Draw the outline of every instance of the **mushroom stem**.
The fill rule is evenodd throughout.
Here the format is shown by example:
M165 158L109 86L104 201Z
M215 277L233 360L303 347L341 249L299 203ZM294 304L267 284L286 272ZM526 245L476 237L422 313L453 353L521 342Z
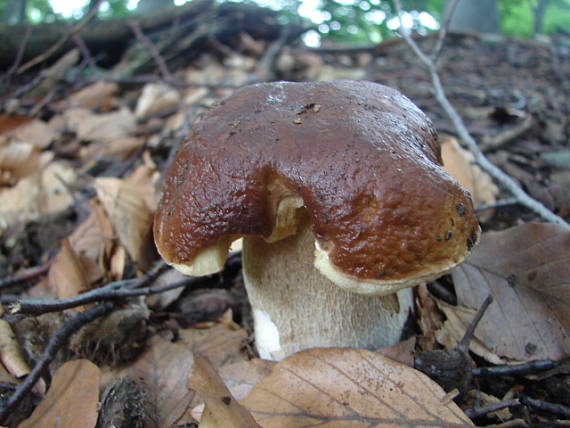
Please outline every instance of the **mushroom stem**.
M392 345L398 342L412 306L412 292L410 288L388 296L365 296L351 293L340 288L320 273L313 265L315 246L313 231L307 215L303 213L298 234L270 244L261 238L250 236L244 238L243 251L243 273L249 299L253 310L256 346L261 358L272 360L280 360L300 350L313 347L352 347L375 348Z

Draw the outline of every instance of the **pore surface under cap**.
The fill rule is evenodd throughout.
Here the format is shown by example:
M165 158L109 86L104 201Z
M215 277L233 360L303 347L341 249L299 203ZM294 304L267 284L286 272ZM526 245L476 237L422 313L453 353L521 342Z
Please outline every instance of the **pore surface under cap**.
M395 90L370 82L337 81L304 83L277 82L244 87L204 115L180 150L166 177L163 196L155 221L155 239L160 253L168 263L190 265L200 251L227 239L247 235L271 236L279 200L288 197L301 197L309 215L319 247L326 252L331 263L341 272L356 278L385 281L419 277L447 268L464 258L477 237L479 229L473 213L469 194L441 169L437 138L429 120L412 102Z

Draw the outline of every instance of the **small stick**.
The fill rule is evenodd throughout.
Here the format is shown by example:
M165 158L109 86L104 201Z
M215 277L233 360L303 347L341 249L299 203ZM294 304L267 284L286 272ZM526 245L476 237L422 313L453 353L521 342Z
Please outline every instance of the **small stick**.
M440 28L436 45L432 54L432 61L436 64L440 56L448 31L451 19L452 18L459 0L452 0L446 10L445 13L444 19Z
M180 281L160 286L142 287L134 288L138 284L136 280L118 281L111 283L104 287L86 292L70 298L49 300L45 299L23 299L18 296L6 295L0 297L0 301L4 304L10 304L9 310L11 314L15 314L38 315L46 313L60 311L96 302L121 300L126 298L152 295L178 288L192 286L202 282L205 277L189 277Z
M538 410L553 414L562 418L566 419L570 419L570 407L561 404L553 403L535 399L526 396L520 398L520 402L523 404Z
M407 31L401 31L401 34L419 59L427 67L435 92L435 98L446 113L456 129L459 136L467 145L469 149L473 154L478 165L500 183L516 197L519 202L534 212L545 220L561 225L566 229L570 231L570 224L565 220L551 211L543 204L526 193L514 179L488 160L481 150L473 137L469 132L461 117L450 102L446 95L439 75L435 64L419 47ZM402 12L400 0L395 0L398 15L400 18Z
M477 418L502 409L511 407L520 406L521 404L517 398L513 400L508 400L482 407L476 407L465 410L465 414L471 419Z
M27 269L12 276L0 279L0 291L20 285L39 278L47 274L52 263L54 259L52 259L47 262L39 266L34 267Z
M475 331L483 316L489 306L493 302L493 297L490 295L488 295L477 312L466 331L463 337L460 341L456 347L463 351L467 352L471 341Z
M555 366L555 362L551 360L535 360L526 363L511 365L504 365L488 367L480 367L472 369L472 374L475 376L500 376L523 375L532 374L552 369Z
M136 21L130 21L129 19L128 23L136 37L149 51L152 57L157 65L161 75L163 79L169 81L173 80L172 75L169 70L164 59L161 55L154 43L146 36L144 34L139 25Z
M518 199L514 198L506 198L493 203L478 205L480 206L475 207L475 212L479 212L487 210L513 205L515 205L519 203Z
M70 336L76 332L84 325L111 312L114 308L114 303L104 303L104 304L92 307L79 314L64 324L50 340L45 349L42 355L30 373L16 388L13 394L11 394L4 406L0 408L0 423L4 423L6 419L15 409L24 397L37 382L54 359L59 349L66 343Z

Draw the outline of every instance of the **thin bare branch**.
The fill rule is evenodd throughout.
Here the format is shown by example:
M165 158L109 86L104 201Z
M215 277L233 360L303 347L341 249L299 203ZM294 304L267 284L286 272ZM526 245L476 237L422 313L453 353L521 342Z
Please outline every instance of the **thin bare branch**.
M407 30L400 32L408 44L420 60L426 67L430 75L435 92L435 98L446 113L455 127L460 138L465 142L475 158L475 162L484 170L503 186L517 199L519 203L525 206L545 220L551 222L561 225L567 229L570 229L570 224L561 217L555 214L540 202L528 195L514 179L489 161L480 149L477 143L473 137L469 132L461 117L448 99L446 95L435 64L419 47ZM402 9L400 0L395 0L398 16L401 18Z
M432 54L432 61L436 64L439 58L444 45L445 40L448 32L450 23L459 0L451 0L445 12L444 18L440 28L436 45Z

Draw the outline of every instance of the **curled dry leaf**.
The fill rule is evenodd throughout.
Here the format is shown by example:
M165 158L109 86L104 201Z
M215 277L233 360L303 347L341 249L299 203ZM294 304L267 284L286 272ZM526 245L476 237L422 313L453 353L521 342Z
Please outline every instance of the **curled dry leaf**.
M58 132L51 127L46 123L40 120L35 119L23 125L18 127L7 134L11 138L16 141L22 141L31 144L38 149L46 149L58 136Z
M0 186L7 185L13 185L20 179L38 171L41 165L42 158L40 154L31 143L17 142L13 142L5 146L0 146Z
M196 357L194 363L191 375L188 382L188 387L196 392L204 401L206 406L202 415L200 426L202 428L261 428L246 408L241 405L232 395L211 363L204 357Z
M31 370L24 357L19 344L13 331L11 325L6 321L0 318L0 360L2 364L10 374L17 378L20 378L30 373ZM0 315L3 315L4 311L3 307L0 304Z
M95 427L97 420L97 407L99 399L100 369L88 360L81 359L67 362L57 370L52 380L51 385L45 397L36 408L31 416L20 424L18 428L59 427L74 427L91 428Z
M187 389L187 378L191 372L194 360L192 353L187 347L179 343L173 343L156 335L148 344L147 350L131 365L118 373L114 373L113 377L124 375L142 382L146 388L146 397L153 410L155 427L167 427L189 421L183 419L195 394Z
M75 171L64 162L51 162L48 166L21 180L13 187L0 190L0 228L5 228L16 223L21 223L36 219L41 214L55 213L64 209L72 203L72 198L63 182L70 183L75 180ZM51 155L45 152L42 156L42 166L47 163L43 158L49 159Z
M131 136L136 131L136 118L126 107L114 112L100 114L96 114L84 108L72 108L64 112L64 119L68 130L75 132L80 140L99 141L110 141Z
M135 112L135 116L139 119L155 114L159 113L175 106L179 103L180 97L179 92L169 86L162 83L148 83L143 89L136 106Z
M117 95L119 88L118 84L110 82L99 81L90 85L71 95L66 102L69 102L71 107L82 107L93 110L107 111L113 108L117 105Z
M151 230L153 218L153 213L146 203L144 194L139 191L137 187L123 180L115 178L97 178L94 184L98 196L108 216L121 243L126 249L133 261L140 262L152 244Z
M450 136L441 136L442 154L444 169L470 192L475 206L486 204L494 203L499 190L492 180L490 176L474 163L474 157L472 153L462 148L459 144L456 139Z
M513 360L550 359L556 360L568 356L570 349L570 264L570 232L555 224L535 224L531 223L499 232L490 232L483 235L481 243L466 261L452 271L459 305L477 309L489 293L493 296L494 302L488 309L476 331L476 336L493 354Z
M68 298L73 297L87 290L91 283L100 278L101 274L95 260L89 258L76 253L67 238L62 241L62 247L50 268L48 278L52 289L55 289L58 298Z
M364 427L375 426L390 427L413 426L448 427L472 427L471 422L454 402L446 399L446 394L437 384L418 371L373 352L361 349L316 348L300 352L289 357L277 364L270 375L257 384L242 403L249 409L259 424L266 428L310 426L345 427Z

